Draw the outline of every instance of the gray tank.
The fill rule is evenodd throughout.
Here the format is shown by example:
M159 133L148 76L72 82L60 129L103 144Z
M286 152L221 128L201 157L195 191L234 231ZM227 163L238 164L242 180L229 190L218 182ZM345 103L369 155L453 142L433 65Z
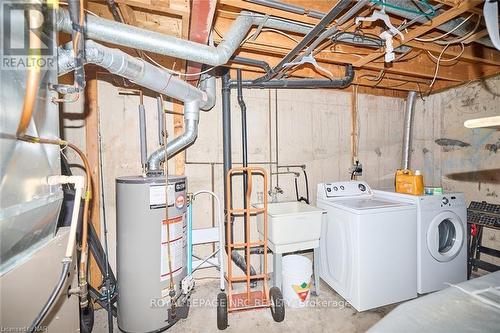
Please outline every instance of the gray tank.
M125 332L145 332L160 331L169 327L182 316L182 309L177 309L174 319L170 310L170 281L167 239L167 224L165 220L165 176L148 177L136 176L116 178L117 241L117 278L119 291L118 306L118 327ZM187 204L186 191L186 178L174 176L168 180L168 222L170 230L170 257L176 294L180 294L180 282L186 275L186 208Z

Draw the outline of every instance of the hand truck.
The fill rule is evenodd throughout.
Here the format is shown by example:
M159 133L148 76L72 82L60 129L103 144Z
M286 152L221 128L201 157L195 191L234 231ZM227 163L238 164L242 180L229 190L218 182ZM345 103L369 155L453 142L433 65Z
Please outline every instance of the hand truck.
M226 203L227 211L226 222L227 220L226 232L228 257L227 264L227 274L226 279L228 284L227 293L223 292L219 293L217 301L217 320L218 328L222 330L228 327L228 313L239 311L263 308L270 308L273 319L278 323L284 320L285 312L282 294L279 288L273 287L269 289L268 285L267 262L267 196L264 196L264 200L262 208L257 208L251 207L252 179L254 175L261 176L263 180L264 189L267 189L267 174L264 168L256 167L239 167L230 169L227 175L227 194ZM245 194L246 198L246 207L242 208L233 208L231 199L232 191L232 176L241 175L247 178L248 187ZM264 214L264 236L262 241L250 241L250 217L258 214ZM240 276L233 275L233 270L231 258L231 253L235 250L244 250L246 255L246 271L244 275ZM251 248L263 246L263 267L261 267L261 274L253 275L250 274L250 262ZM235 221L234 217L246 216L245 235L244 243L235 243L232 237L232 225ZM233 283L241 283L246 282L246 291L242 293L233 293ZM262 290L251 290L251 282L262 280Z

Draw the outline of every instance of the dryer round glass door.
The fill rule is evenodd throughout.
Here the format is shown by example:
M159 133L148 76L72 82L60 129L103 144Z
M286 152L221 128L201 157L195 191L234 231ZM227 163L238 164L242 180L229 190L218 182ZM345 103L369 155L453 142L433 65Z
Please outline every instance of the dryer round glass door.
M465 232L463 223L459 217L454 213L450 211L445 211L437 215L431 222L427 231L427 246L432 257L441 262L449 261L455 258L459 253L464 243L464 238Z

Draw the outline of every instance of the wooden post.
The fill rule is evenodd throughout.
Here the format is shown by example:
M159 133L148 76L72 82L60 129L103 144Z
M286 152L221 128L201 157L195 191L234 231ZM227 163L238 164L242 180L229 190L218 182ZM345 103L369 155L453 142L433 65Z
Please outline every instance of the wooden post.
M95 71L87 71L87 82L85 92L85 112L86 116L85 123L86 147L86 154L91 168L92 182L92 200L90 210L90 220L99 237L101 232L100 221L100 181L99 158L98 117L98 104L97 75ZM93 256L90 256L90 273L89 282L92 287L97 288L102 282L102 276Z
M174 159L175 169L175 175L184 175L185 171L185 151L183 151L176 155ZM174 114L173 118L174 126L174 137L178 137L180 135L184 132L184 119L182 115ZM178 112L183 113L184 109L183 104L179 102L174 100L173 103L173 111L177 113Z

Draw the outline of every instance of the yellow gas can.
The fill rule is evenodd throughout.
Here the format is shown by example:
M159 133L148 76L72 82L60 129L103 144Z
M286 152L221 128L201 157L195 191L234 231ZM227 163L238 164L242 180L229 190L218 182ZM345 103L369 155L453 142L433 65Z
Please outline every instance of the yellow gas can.
M395 180L395 188L396 192L401 193L415 195L424 195L424 187L423 176L418 169L414 172L411 170L397 170Z

